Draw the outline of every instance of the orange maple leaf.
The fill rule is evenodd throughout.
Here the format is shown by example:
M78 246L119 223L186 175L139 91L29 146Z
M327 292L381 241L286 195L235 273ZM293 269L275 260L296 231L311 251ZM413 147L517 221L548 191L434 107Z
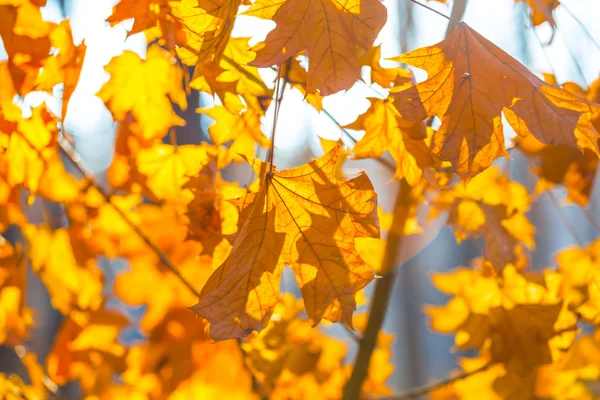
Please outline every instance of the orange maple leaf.
M365 114L360 115L356 121L346 127L352 129L365 129L365 134L352 150L357 159L368 158L378 158L388 150L396 162L396 170L394 178L399 179L405 178L411 186L417 185L422 176L424 167L432 165L433 161L427 144L423 139L426 135L425 128L422 123L403 120L393 106L393 101L369 98L371 105Z
M502 111L510 124L521 137L531 134L544 143L564 144L583 149L587 148L598 154L598 134L589 119L600 109L597 105L565 90L545 83L510 56L462 22L448 38L436 45L415 50L393 59L427 70L429 76L428 80L395 94L395 106L406 120L420 120L436 115L442 120L442 125L434 136L432 152L443 160L450 161L458 174L465 179L470 179L488 167L495 158L508 155L505 148L501 117Z
M73 43L72 30L69 21L63 21L50 33L50 39L53 47L59 50L52 57L48 57L43 63L44 67L40 73L36 78L36 89L51 92L54 86L60 83L64 83L62 102L62 118L65 119L68 104L77 84L82 67L87 48L84 43L77 46Z
M158 22L166 16L170 9L168 0L122 0L114 6L112 15L105 20L113 26L128 19L134 18L134 22L132 28L128 33L129 36L157 26Z
M341 183L334 178L339 146L320 158L303 166L280 172L268 172L267 164L257 160L250 161L257 174L263 181L260 191L246 197L246 205L240 214L240 228L229 257L211 276L202 291L200 301L192 310L211 321L211 336L217 340L244 336L253 330L260 331L266 326L279 299L280 278L284 265L289 264L295 273L305 302L308 315L317 324L324 318L331 321L339 321L352 326L352 314L356 307L355 294L373 279L373 273L357 252L354 243L355 237L379 237L376 201L377 197L366 174Z
M258 57L250 64L259 67L267 67L280 64L306 49L309 62L307 88L308 93L318 89L322 95L327 95L349 88L355 81L360 79L360 63L357 56L357 48L361 48L365 51L369 50L387 19L386 9L379 0L296 0L292 1L272 0L257 0L244 14L266 19L273 19L278 26L267 35L264 43L254 46Z
M9 59L9 70L15 88L22 96L33 89L34 83L39 70L43 66L42 61L49 56L51 45L49 34L54 24L47 22L43 20L39 6L27 1L11 4L0 5L0 36Z

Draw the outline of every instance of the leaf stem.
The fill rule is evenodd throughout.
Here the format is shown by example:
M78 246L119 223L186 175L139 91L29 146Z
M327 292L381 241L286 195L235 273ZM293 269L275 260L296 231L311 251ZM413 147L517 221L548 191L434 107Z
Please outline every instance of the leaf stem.
M367 326L360 342L357 356L353 368L351 376L344 389L343 400L359 400L361 396L361 387L368 373L371 356L376 346L379 332L384 322L395 279L395 272L384 273L382 278L376 280ZM401 210L394 213L392 225L401 227L401 229L390 231L386 243L384 257L382 261L382 273L394 270L404 234L395 232L403 232L408 218L408 206L412 200L410 186L403 178L398 193L394 210Z

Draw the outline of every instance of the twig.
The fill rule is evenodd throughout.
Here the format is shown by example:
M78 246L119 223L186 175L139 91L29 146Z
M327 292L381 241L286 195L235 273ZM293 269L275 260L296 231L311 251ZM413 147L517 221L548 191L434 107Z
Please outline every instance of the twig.
M562 206L559 203L551 189L546 191L546 192L551 201L556 208L560 218L567 229L571 235L575 240L579 246L584 247L585 245L584 241L580 238L576 230L571 223L565 214L564 214Z
M428 384L415 388L409 390L396 396L381 398L378 400L405 400L414 398L419 396L423 396L443 387L446 386L484 371L493 364L488 363L475 370L468 372L462 372L461 374L441 380L440 381Z
M562 9L564 9L576 22L582 29L586 35L594 44L599 50L600 48L600 44L596 41L587 28L575 14L562 2L560 5Z
M573 52L567 37L565 33L559 28L558 24L556 24L555 30L558 32L561 37L574 64L581 78L583 83L586 87L588 86L586 77L581 66L574 53Z
M431 7L421 3L415 0L408 0L411 1L413 3L418 5L442 17L452 22L457 23L461 21L456 21L454 20L450 17L438 11Z
M48 375L44 369L43 371L44 375L42 378L42 383L45 389L49 392L50 396L54 398L58 398L59 387ZM24 345L21 344L13 347L15 353L22 363L25 364L25 356L30 353Z
M376 346L379 332L383 324L391 295L396 274L392 272L384 274L382 278L376 280L367 326L360 342L357 356L353 366L352 374L344 389L343 400L357 400L361 398L361 387L368 373L371 356ZM397 196L392 226L403 227L396 232L403 232L408 218L407 206L411 201L411 186L403 179ZM393 270L402 244L403 234L391 231L386 242L384 257L382 263L382 272L387 272Z
M57 140L58 145L63 152L70 160L75 167L94 188L100 192L104 199L135 233L158 257L168 270L172 272L189 291L198 297L200 296L199 292L193 286L179 271L164 252L155 245L148 236L144 234L138 226L116 205L112 201L112 196L101 184L94 176L90 169L84 163L81 157L70 142L62 134Z
M343 134L345 134L355 145L358 141L342 126L327 110L323 108L322 111L332 122L336 124ZM383 165L393 171L395 171L396 167L393 163L383 158L379 157L374 160Z
M579 208L585 217L592 226L599 232L600 232L600 226L591 213L587 209L583 207L579 207Z
M274 147L275 139L276 127L278 119L280 105L283 95L280 91L281 73L282 68L281 64L278 68L277 81L276 79L275 91L273 119L272 127L271 140L271 144L268 157L269 167L269 173L273 172ZM285 90L285 83L283 86L283 90Z

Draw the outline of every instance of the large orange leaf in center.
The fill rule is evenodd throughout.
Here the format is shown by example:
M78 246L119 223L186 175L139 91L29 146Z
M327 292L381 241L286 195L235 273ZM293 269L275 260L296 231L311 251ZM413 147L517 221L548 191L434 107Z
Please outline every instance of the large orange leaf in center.
M356 80L360 79L360 65L357 55L357 48L363 48L365 53L370 49L379 32L387 20L386 10L379 0L257 0L245 14L267 19L273 19L277 25L275 29L269 33L264 42L256 46L257 58L250 64L259 67L268 67L279 64L305 50L309 59L307 91L312 92L317 89L325 96L350 87Z
M395 106L406 120L419 120L436 115L443 121L433 140L432 151L442 159L451 162L461 178L469 179L488 167L495 158L506 155L501 117L502 111L515 131L521 136L532 134L544 144L564 144L583 149L587 148L598 154L598 134L590 122L591 115L600 110L596 104L560 88L545 83L512 57L461 22L448 38L433 46L417 49L394 59L426 70L429 76L426 81L395 94Z
M255 159L251 162L258 176L264 177L260 191L233 202L240 211L239 229L230 256L211 276L202 291L200 300L193 310L211 322L211 336L216 340L245 336L253 330L260 331L266 326L279 299L280 280L283 267L287 264L293 269L304 299L307 312L316 325L323 318L332 321L340 321L351 327L352 315L356 307L355 294L373 279L373 273L357 252L354 242L355 237L378 237L377 197L367 176L362 175L344 182L335 180L335 169L339 146L318 159L300 167L280 172L268 173L268 165Z

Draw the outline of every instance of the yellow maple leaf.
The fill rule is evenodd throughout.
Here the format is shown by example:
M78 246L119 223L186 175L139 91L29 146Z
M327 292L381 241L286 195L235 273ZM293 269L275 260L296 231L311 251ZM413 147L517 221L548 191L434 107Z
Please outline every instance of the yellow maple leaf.
M396 163L395 179L405 179L412 186L417 184L422 176L423 169L433 163L428 145L423 139L426 135L424 125L419 122L408 122L402 119L388 97L388 100L370 99L371 107L353 123L345 127L358 130L365 129L365 135L356 144L353 149L354 156L359 159L366 158L377 158L387 151L391 154Z
M268 165L255 159L250 162L263 183L259 192L246 197L248 212L242 212L239 231L229 257L213 274L202 290L200 302L192 309L211 322L211 335L218 340L246 335L253 330L260 331L265 327L279 299L279 282L284 265L289 264L294 271L303 296L308 314L315 324L324 318L331 321L340 321L351 326L351 317L355 307L355 294L373 279L373 273L360 257L354 245L354 237L378 237L379 231L376 210L376 195L366 174L344 182L337 181L334 176L339 148L335 148L320 158L306 165L282 172L268 173Z
M63 228L52 231L46 227L36 227L32 225L26 225L23 231L29 245L28 251L33 271L38 274L50 292L50 298L53 306L64 314L68 314L72 309L85 310L96 310L101 306L103 285L102 278L102 272L96 264L95 257L91 257L71 242L68 230Z
M0 236L0 343L15 345L27 338L28 330L31 326L33 322L33 316L31 310L25 305L26 283L26 270L25 259L20 252L20 248L12 246L4 237Z
M408 85L413 83L414 77L410 70L403 68L385 68L380 65L381 53L381 45L371 47L367 53L359 58L362 65L370 66L370 77L371 83L376 83L385 88L395 87L396 88Z
M254 47L258 55L251 65L262 67L277 65L305 50L309 61L307 84L307 92L313 92L318 89L322 95L328 95L348 88L360 79L360 65L357 55L358 48L369 50L387 19L386 8L377 0L346 0L342 1L324 0L302 0L296 1L258 0L243 14L276 21L276 28L268 34L264 42Z
M255 53L249 49L248 42L249 38L229 38L217 65L203 69L201 74L196 74L190 84L191 88L212 94L216 94L224 101L228 93L242 96L247 106L261 115L265 112L272 97L273 90L268 88L263 81L256 67L248 65L255 57Z
M241 0L182 0L174 4L172 15L183 27L186 37L186 44L176 50L179 56L186 65L195 65L193 80L199 77L208 69L218 67L220 60L227 45L234 25L234 19L237 13Z
M209 133L212 140L217 146L229 145L223 156L219 158L218 168L224 168L232 161L240 162L244 160L239 156L253 157L255 153L255 144L267 149L270 145L270 140L266 138L261 129L261 124L260 115L254 109L246 109L242 103L239 97L230 93L225 93L222 106L215 106L209 109L197 109L197 112L208 116L216 122L208 128Z
M433 202L435 213L441 210L447 210L449 214L448 224L452 226L458 242L468 238L482 237L484 241L483 257L492 263L494 267L501 270L508 262L523 268L528 262L525 252L525 247L531 249L535 248L534 234L535 228L525 215L530 206L530 198L525 187L519 183L511 181L496 168L492 167L477 176L466 185L458 182L452 189L442 189Z
M118 342L117 337L121 329L128 324L127 318L116 312L102 309L94 312L74 312L63 323L58 333L46 362L48 375L53 382L63 385L77 378L85 394L98 393L112 384L112 375L123 370L126 347Z
M189 177L198 173L210 160L209 153L211 149L208 144L175 146L162 144L158 144L149 148L140 150L136 158L137 171L146 177L145 185L156 199L174 201L184 204L191 200L191 194L183 188Z
M186 122L177 115L173 108L172 102L184 110L187 106L186 94L182 87L183 77L183 72L175 63L171 56L158 46L152 46L147 50L146 59L142 60L135 52L127 51L112 59L105 69L111 76L110 80L106 83L97 94L106 104L116 120L123 121L130 111L140 127L142 137L148 140L161 138L167 133L168 129L174 126L183 126Z
M421 120L436 115L443 121L433 138L432 151L443 160L451 162L454 170L464 179L470 179L491 165L492 161L498 157L507 156L502 127L501 112L520 136L532 135L544 143L563 144L582 149L588 149L598 155L598 134L589 119L599 110L597 105L560 88L545 83L510 56L463 23L460 23L448 38L436 45L415 50L393 59L427 70L429 76L427 80L417 85L394 94L396 107L405 119L413 121Z

